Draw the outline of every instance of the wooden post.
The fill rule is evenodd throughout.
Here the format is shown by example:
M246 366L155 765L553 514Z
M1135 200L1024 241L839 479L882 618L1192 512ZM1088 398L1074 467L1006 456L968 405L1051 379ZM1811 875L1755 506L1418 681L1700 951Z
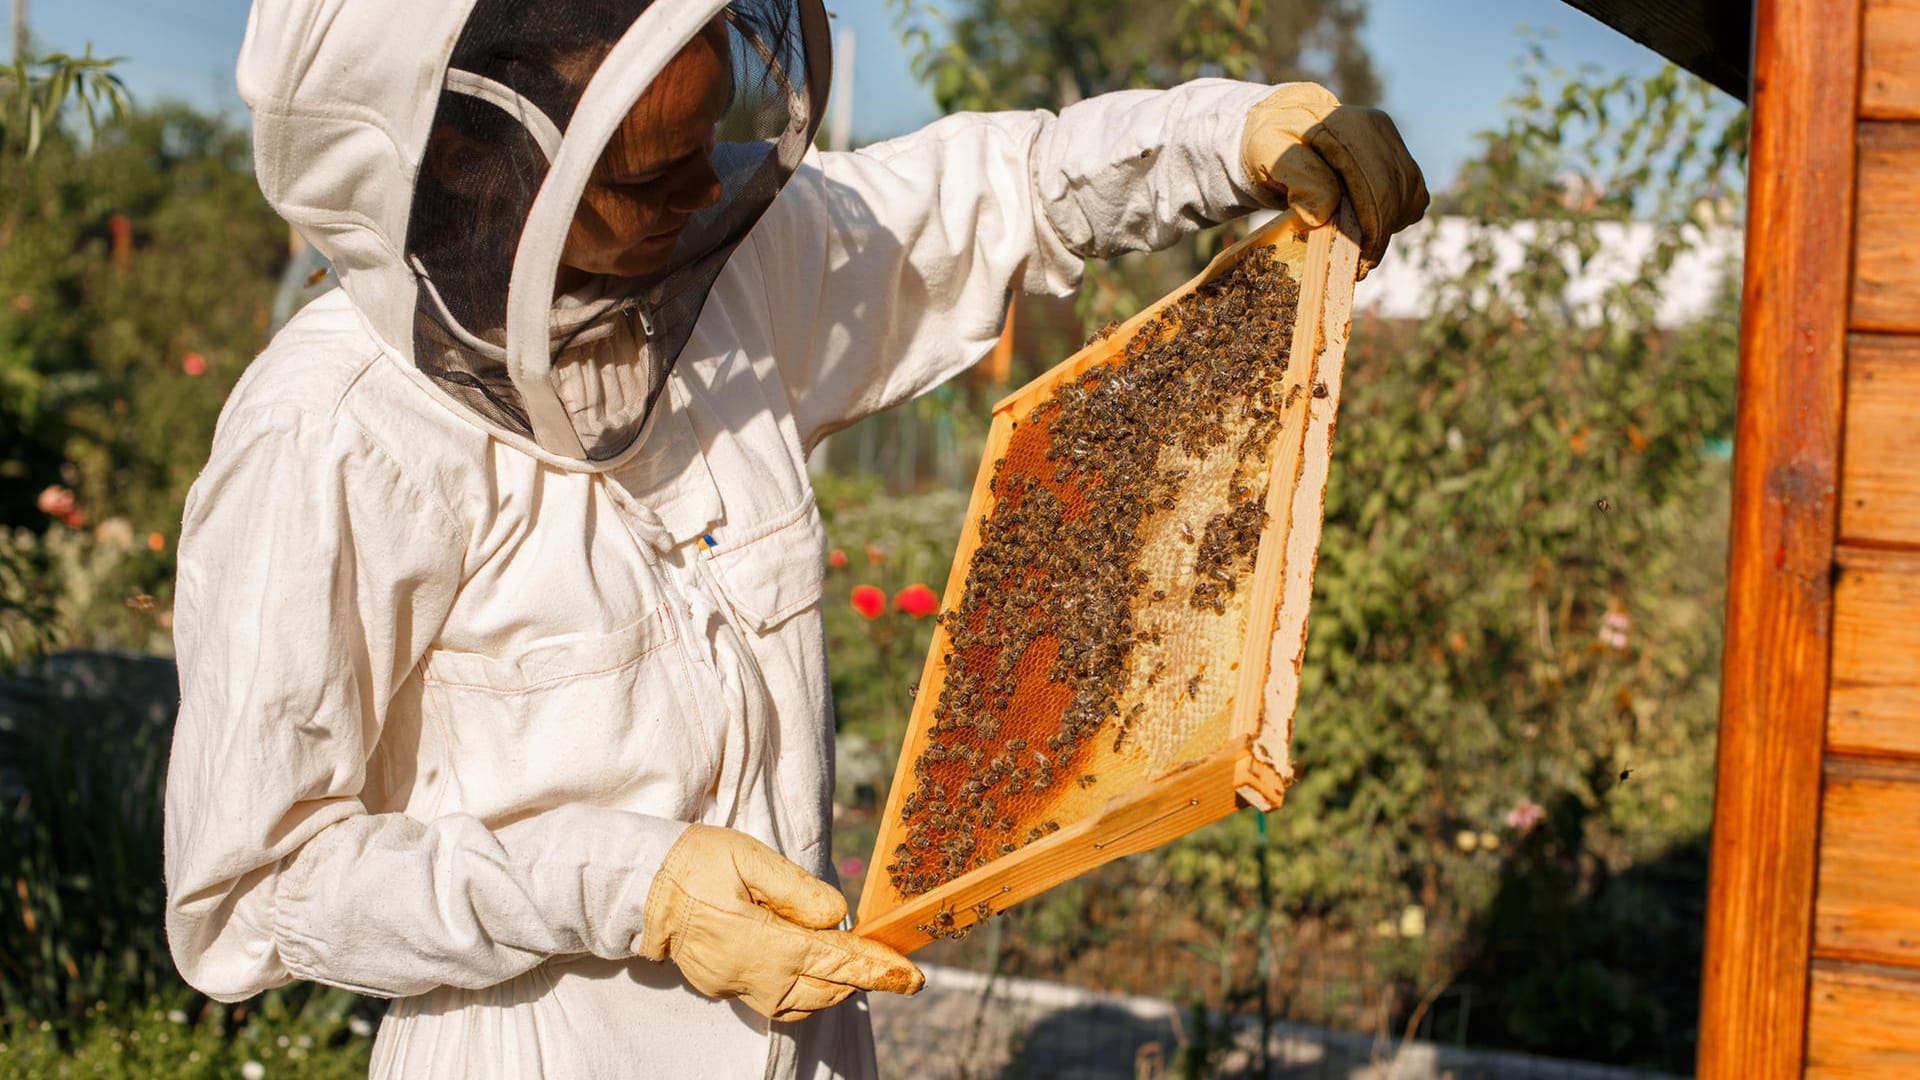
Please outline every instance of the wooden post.
M1854 123L1861 43L1860 8L1827 0L1757 0L1752 99L1753 118L1726 628L1698 1074L1704 1080L1754 1080L1801 1075L1804 1060L1823 743L1827 706L1850 258L1853 238Z

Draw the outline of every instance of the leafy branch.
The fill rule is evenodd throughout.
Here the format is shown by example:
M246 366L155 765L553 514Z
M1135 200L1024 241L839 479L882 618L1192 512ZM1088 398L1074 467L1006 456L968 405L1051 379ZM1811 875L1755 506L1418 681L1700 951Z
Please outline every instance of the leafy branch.
M94 57L90 47L78 57L60 51L37 58L23 53L12 64L0 68L0 97L5 101L5 127L0 129L0 146L8 156L18 152L23 159L32 159L69 104L77 105L84 113L90 134L100 131L104 113L116 122L124 119L131 100L123 81L113 70L120 58Z

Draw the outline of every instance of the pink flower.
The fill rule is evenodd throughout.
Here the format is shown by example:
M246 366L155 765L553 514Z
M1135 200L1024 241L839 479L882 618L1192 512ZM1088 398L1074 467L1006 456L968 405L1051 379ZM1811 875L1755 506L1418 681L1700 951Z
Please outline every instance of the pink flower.
M189 377L197 377L203 375L207 369L207 365L203 356L196 352L187 352L181 358L181 368Z
M900 590L894 597L894 603L897 608L915 618L922 618L932 614L938 609L939 599L927 585L919 583L913 583Z
M827 560L830 566L836 569L844 569L848 564L849 560L845 550L838 548L833 548L828 554Z
M842 877L851 878L859 875L865 870L865 862L858 857L850 856L841 860L837 867Z
M42 512L58 517L71 513L77 506L77 495L70 489L58 484L48 486L37 497L37 506Z
M1505 819L1506 825L1524 835L1531 832L1545 820L1546 812L1544 808L1529 799L1524 799L1507 812Z
M1610 609L1604 614L1598 633L1598 638L1602 645L1617 650L1624 650L1628 644L1628 635L1632 625L1630 617L1623 611L1618 609Z
M851 593L850 601L855 610L868 619L874 619L884 612L887 602L885 592L873 585L863 584L854 587Z

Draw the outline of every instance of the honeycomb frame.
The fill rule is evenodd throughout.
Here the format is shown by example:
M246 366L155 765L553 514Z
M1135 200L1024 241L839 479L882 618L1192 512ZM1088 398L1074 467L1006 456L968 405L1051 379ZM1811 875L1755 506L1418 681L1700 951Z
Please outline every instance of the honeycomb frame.
M941 610L959 609L987 518L996 509L995 476L1021 423L1088 371L1119 362L1136 334L1258 251L1272 256L1299 285L1277 423L1266 457L1265 521L1254 557L1240 639L1223 645L1239 656L1231 671L1224 739L1185 740L1173 762L1117 790L1093 790L1074 821L1036 823L1024 843L928 889L909 895L883 869L907 838L902 809L916 785L915 765L933 742L936 706L955 647L947 621L935 629L858 909L855 931L907 953L1120 856L1156 847L1248 805L1267 811L1278 807L1293 776L1289 751L1336 412L1359 258L1352 217L1344 207L1336 221L1312 229L1287 212L1220 254L1197 276L997 404Z

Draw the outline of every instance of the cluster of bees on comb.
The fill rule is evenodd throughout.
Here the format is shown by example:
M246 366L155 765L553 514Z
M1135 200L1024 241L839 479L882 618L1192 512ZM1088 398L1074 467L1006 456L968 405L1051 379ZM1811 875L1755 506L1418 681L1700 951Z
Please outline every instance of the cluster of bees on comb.
M902 898L917 896L1059 829L1049 812L1063 794L1098 783L1088 768L1100 747L1125 748L1146 705L1121 706L1131 680L1186 679L1190 698L1200 676L1156 668L1136 676L1128 662L1136 646L1180 631L1181 618L1154 616L1176 604L1215 614L1251 575L1266 514L1264 458L1300 388L1283 389L1300 287L1268 247L1259 247L1140 326L1116 357L1060 385L1025 417L1017 418L990 480L993 509L982 518L959 604L939 616L948 649L928 739L913 765L914 787L900 805L905 841L893 848L888 879ZM1225 500L1205 519L1176 525L1194 584L1172 597L1140 566L1144 535L1159 516L1175 510L1194 461L1216 459L1225 447L1233 459Z

